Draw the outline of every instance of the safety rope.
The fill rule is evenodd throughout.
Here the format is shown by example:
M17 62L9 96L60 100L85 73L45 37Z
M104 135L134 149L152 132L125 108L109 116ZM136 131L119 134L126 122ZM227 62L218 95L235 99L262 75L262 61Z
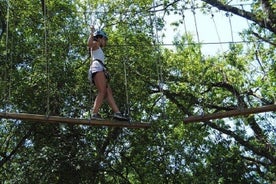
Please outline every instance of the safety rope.
M198 44L200 42L198 30L197 22L196 15L196 11L195 13L196 8L195 5L194 0L191 1L192 5L191 10L193 14L193 17L196 31L197 39Z
M125 94L125 102L126 100L125 109L125 115L129 117L130 119L131 117L130 110L129 101L128 86L127 74L126 65L126 60L125 58L123 63L124 65L124 78Z
M89 73L88 74L88 76L91 77L91 78L89 78L90 83L89 87L90 85L89 92L90 100L89 100L91 105L93 105L94 101L94 92L92 82L93 79L92 78L92 76L89 76L93 74ZM92 49L89 50L90 56L90 61L91 59L90 64L88 70L88 72L90 72L90 65L92 64L93 60L93 54ZM93 109L89 108L89 112L88 113L89 117L93 117L92 116L92 110ZM92 118L88 118L90 119Z
M181 8L181 12L183 23L185 34L187 37L188 33L185 19L184 7L182 10Z
M228 12L226 13L226 17L228 17L230 27L231 35L231 39L233 43L234 41L233 30L231 18L232 14Z
M166 117L165 106L165 100L164 91L164 86L163 69L161 59L161 54L159 42L160 42L159 37L158 31L159 33L158 24L158 17L156 14L157 11L156 10L157 5L155 1L153 1L154 13L154 17L153 24L151 25L155 25L155 29L151 32L153 33L155 38L154 42L155 48L157 52L157 71L158 85L159 91L161 95L160 100L161 98L161 102L162 116ZM153 27L151 28L153 29Z
M47 7L47 0L45 0L43 6L43 16L44 32L44 58L46 62L46 74L47 88L46 111L46 116L48 117L50 114L50 76L49 72L50 70L49 61L47 56L48 56L47 39Z
M217 25L214 18L214 15L210 9L211 13L211 18L213 22L215 29L218 39L219 43L221 43L221 39L218 31ZM222 51L223 51L222 44L220 44L221 50Z
M95 24L93 17L93 9L92 5L91 5L88 0L88 6L89 10L88 12L92 14L90 14L90 18L89 33L92 34L93 34L92 29L91 31L91 26L94 26L94 22ZM90 84L90 88L89 92L90 100L89 100L91 105L95 104L94 103L94 92L92 82L92 75L90 80L89 78L90 81L91 79ZM93 53L91 48L89 51L90 56L90 60L92 60L88 63L90 63L88 70L89 73L90 71L90 65L92 64L93 60ZM89 108L88 114L89 116L89 120L91 120L92 114L92 110L94 109ZM90 73L87 75L91 75Z
M193 14L194 25L196 30L197 40L197 44L201 44L200 41L199 33L198 29L197 20L196 13L196 9L199 8L195 6L195 1L193 0L191 2L191 10ZM200 107L202 108L198 110L201 110L201 115L204 115L205 111L205 107L204 100L203 98L200 99L199 97L198 101L199 107ZM191 54L189 54L190 63L191 61L192 63L191 59L192 61L191 57ZM201 49L198 51L200 51L200 55L199 55L201 58Z
M260 55L261 57L261 53L259 47L260 47L260 43L259 41L255 41L254 43L253 41L253 47L255 47L255 57L258 64L259 64L262 71L264 75L263 79L264 78L267 78L268 81L271 81L271 78L270 77L265 70L259 57ZM276 96L274 92L272 97L274 102L276 101ZM246 19L246 21L249 28L250 26L250 24L248 19ZM241 4L240 6L243 11L245 11L244 6ZM272 84L270 83L268 83L270 89L271 87L272 89ZM266 31L265 28L264 31Z
M6 50L6 65L5 63L6 69L4 71L4 79L5 83L4 88L5 88L3 94L4 92L4 99L6 102L4 106L4 111L5 113L8 109L8 103L10 99L11 84L10 83L11 79L10 81L8 78L8 67L9 59L8 55L9 51L9 43L8 45L9 37L9 26L10 10L10 2L11 1L7 0L7 7L6 24L6 41L5 39L6 45L5 44ZM7 96L5 90L6 92L7 84L8 86L8 94ZM6 83L8 83L8 79L9 80L9 84Z

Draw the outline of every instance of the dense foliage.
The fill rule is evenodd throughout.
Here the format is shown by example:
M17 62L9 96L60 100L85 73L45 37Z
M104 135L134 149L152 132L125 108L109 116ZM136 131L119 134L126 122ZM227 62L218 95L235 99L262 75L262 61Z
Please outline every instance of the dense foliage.
M114 91L114 95L121 110L130 115L133 120L152 123L151 129L136 129L78 126L63 124L52 124L4 119L0 119L0 181L5 184L12 183L200 183L272 183L276 177L276 137L275 112L270 112L188 124L183 123L183 117L275 104L276 78L276 55L275 48L276 8L273 0L252 2L250 11L233 7L223 1L153 1L142 0L122 1L90 1L50 0L32 1L0 0L0 112L21 112L79 118L87 118L87 113L91 107L95 92L87 80L87 72L90 62L86 42L89 35L89 24L94 23L99 27L103 27L109 36L108 45L105 49L108 67L112 76L110 83ZM213 6L225 11L231 12L251 21L250 29L241 33L248 44L246 48L241 44L229 44L229 52L205 57L201 52L201 45L196 43L188 32L174 39L174 49L164 49L157 35L164 27L164 16L174 13L178 13L192 4L200 7L208 15L208 8ZM112 113L107 105L103 105L101 113L106 117ZM181 25L182 21L177 19L174 25ZM163 12L162 16L156 12Z

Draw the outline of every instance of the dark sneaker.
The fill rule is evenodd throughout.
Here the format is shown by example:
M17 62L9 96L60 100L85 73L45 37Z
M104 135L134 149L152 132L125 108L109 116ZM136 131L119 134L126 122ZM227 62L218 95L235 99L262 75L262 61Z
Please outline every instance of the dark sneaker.
M118 113L114 113L113 116L113 118L121 121L128 121L129 119L128 118L123 116L119 111Z
M96 113L97 114L92 114L91 119L96 120L104 120L100 115Z

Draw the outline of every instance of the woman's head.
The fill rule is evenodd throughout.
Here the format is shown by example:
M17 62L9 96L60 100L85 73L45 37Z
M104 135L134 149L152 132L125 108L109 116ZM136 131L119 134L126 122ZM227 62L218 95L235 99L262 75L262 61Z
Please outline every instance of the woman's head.
M107 34L103 31L101 30L97 31L96 31L94 35L94 39L98 41L99 42L101 47L107 46L106 45L108 38Z
M95 32L94 35L96 37L103 37L108 40L108 36L107 35L104 31L100 30L99 30Z

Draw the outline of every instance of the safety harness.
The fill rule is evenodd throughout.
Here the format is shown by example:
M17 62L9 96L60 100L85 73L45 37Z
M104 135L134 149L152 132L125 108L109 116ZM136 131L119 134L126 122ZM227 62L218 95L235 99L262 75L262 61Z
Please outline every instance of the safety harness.
M92 61L98 61L103 67L103 71L105 76L108 82L110 79L110 75L107 69L107 66L99 59L95 59ZM95 84L93 79L94 75L89 71L89 79L91 83L91 84ZM96 74L95 72L94 74Z

